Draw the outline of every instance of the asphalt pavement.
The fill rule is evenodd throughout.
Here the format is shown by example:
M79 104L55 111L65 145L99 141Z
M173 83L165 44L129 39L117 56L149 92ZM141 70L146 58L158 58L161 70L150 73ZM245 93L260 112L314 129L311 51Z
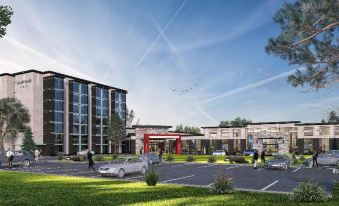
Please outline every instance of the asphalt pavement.
M182 163L162 163L164 164L152 166L154 170L160 173L159 182L163 183L195 186L204 187L208 187L213 184L215 176L219 171L229 173L233 178L236 189L275 192L287 193L291 192L300 182L313 181L318 183L326 188L327 192L331 195L333 185L333 181L339 181L339 174L333 174L333 168L329 167L310 168L302 167L294 167L287 170L268 170L264 168L254 169L248 165L232 164L212 164ZM18 166L13 169L4 167L0 169L21 172L26 172L72 176L88 177L95 178L116 179L132 181L144 181L144 177L140 173L127 175L123 178L111 177L101 177L98 173L90 172L86 163L71 162L67 163L50 160L44 160L26 168ZM96 169L107 163L103 162L98 162L94 165Z

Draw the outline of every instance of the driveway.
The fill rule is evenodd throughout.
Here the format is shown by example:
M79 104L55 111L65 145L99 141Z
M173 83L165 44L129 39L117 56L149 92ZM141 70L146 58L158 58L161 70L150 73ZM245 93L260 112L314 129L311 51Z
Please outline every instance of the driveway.
M299 183L307 181L314 181L325 187L328 193L331 194L333 183L333 181L339 181L339 175L333 174L333 168L329 167L309 168L301 167L291 168L287 171L281 170L254 169L251 167L246 165L228 164L230 165L210 164L180 163L175 163L167 164L166 163L159 165L154 165L154 170L160 172L160 177L159 182L171 184L178 184L205 187L209 187L214 182L214 177L218 171L222 171L228 173L233 176L236 189L263 191L286 192L291 192ZM61 175L72 176L76 176L96 178L102 177L98 173L88 172L87 163L69 163L45 161L28 168L17 167L12 171ZM127 175L121 179L133 181L144 181L144 177L140 174L134 174L132 175ZM98 168L106 163L96 163L95 167ZM105 179L120 179L115 177L108 177ZM4 170L12 170L8 168L1 168Z

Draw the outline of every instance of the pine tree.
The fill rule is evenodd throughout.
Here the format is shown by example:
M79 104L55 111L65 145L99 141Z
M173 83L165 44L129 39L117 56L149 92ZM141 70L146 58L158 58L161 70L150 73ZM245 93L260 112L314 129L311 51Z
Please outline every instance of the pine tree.
M309 85L311 89L317 90L321 88L329 87L339 83L339 70L338 65L339 55L338 38L339 16L339 5L338 0L297 0L290 3L285 3L282 8L278 10L273 19L281 28L281 34L274 38L270 38L265 49L268 54L272 54L288 61L292 65L298 65L300 69L295 73L289 76L288 80L291 85L295 87Z
M29 127L27 127L24 132L24 138L22 148L24 150L32 152L37 149L37 147L34 141L34 139L31 128Z
M331 111L328 116L328 123L339 123L339 116L337 116L335 111Z

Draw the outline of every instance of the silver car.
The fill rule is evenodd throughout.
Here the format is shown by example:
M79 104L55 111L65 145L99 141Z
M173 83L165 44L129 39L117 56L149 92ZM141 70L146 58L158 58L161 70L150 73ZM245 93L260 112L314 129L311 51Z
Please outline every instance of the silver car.
M291 161L289 157L285 155L276 155L270 160L269 161L267 167L267 169L281 169L288 170L288 167L289 169L291 165Z
M162 163L162 159L157 155L153 153L145 153L141 155L140 155L139 159L141 159L148 162L148 163L152 165L153 164L157 164Z
M28 167L35 161L33 156L30 152L26 151L12 151L14 156L13 163L13 165L21 165L24 167ZM6 156L6 152L0 152L0 167L3 165L7 165L8 163L8 157Z
M323 165L337 165L339 168L339 150L330 150L325 153L320 153L317 159L318 164Z
M108 164L100 167L98 171L102 176L117 176L120 178L124 177L125 174L136 173L141 172L139 173L144 174L146 173L148 169L148 165L147 161L143 161L142 159L127 159L123 161L112 162L111 164Z

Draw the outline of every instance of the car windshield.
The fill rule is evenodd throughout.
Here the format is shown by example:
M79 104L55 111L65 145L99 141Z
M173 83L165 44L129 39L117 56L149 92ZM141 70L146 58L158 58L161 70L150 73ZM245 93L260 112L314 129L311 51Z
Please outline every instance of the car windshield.
M222 150L217 150L214 152L221 153L224 151Z
M245 151L249 152L253 152L255 150L251 149L249 149Z
M121 164L125 162L127 160L121 159L116 159L118 160L114 160L110 163L115 164Z
M277 155L273 157L275 158L273 159L280 159L278 160L288 159L288 157L287 156Z

